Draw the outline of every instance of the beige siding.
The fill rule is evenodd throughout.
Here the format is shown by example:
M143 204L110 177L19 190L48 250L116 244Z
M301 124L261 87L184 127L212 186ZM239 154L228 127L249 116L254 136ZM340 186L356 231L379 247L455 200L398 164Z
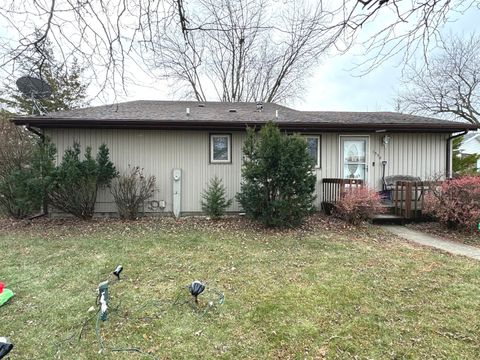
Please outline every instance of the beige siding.
M145 175L156 175L158 188L153 199L166 201L166 207L163 212L170 213L172 209L172 169L177 168L182 169L182 211L188 213L201 211L201 194L209 179L216 175L222 178L230 197L234 198L240 188L242 155L241 150L245 137L245 132L232 132L232 164L209 164L209 132L202 131L126 130L54 129L46 132L57 146L60 158L63 151L75 141L79 142L83 149L89 145L95 150L103 143L107 144L110 150L112 160L120 171L124 171L129 165L143 167ZM398 174L419 176L425 179L445 172L445 152L447 134L390 134L391 140L388 146L383 146L381 138L386 134L368 134L370 144L368 182L379 189L381 185L381 160L388 160L386 175ZM323 133L321 137L321 168L316 170L317 176L317 207L321 200L321 177L340 177L339 153L340 149L339 133ZM104 189L99 194L97 208L97 212L116 212L109 190ZM229 211L241 211L238 204L235 200Z

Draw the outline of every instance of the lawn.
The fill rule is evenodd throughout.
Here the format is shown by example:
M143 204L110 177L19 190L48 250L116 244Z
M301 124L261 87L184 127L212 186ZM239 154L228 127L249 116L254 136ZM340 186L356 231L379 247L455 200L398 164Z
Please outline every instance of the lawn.
M213 224L203 219L187 219L177 222L171 219L144 220L138 223L101 220L86 223L38 220L30 225L2 220L0 232L0 277L16 294L12 301L0 308L0 336L7 336L15 345L11 359L179 359L186 358L307 359L480 358L480 325L477 318L480 305L480 268L476 262L408 244L374 227L354 229L321 217L314 217L300 230L278 232L260 229L242 219L234 218ZM124 266L123 279L110 287L111 309L107 322L99 322L96 336L96 313L88 309L95 305L96 287L120 262ZM208 285L196 309L184 286L196 279L204 280ZM225 302L219 305L216 290L224 293Z

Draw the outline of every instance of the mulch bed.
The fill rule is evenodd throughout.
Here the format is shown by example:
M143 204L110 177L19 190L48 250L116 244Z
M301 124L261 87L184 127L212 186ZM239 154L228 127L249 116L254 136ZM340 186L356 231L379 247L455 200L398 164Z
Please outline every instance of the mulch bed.
M283 228L268 228L243 216L233 215L214 221L204 216L188 216L177 219L170 217L143 217L134 221L127 221L116 218L97 218L87 221L74 218L53 218L43 217L31 220L17 220L9 218L0 218L0 233L12 233L17 232L37 234L50 234L54 232L69 233L77 232L88 233L99 231L103 229L133 226L145 226L150 228L169 229L173 230L178 228L200 230L207 229L213 231L227 231L238 232L248 230L270 235L281 234L290 234L313 233L319 230L330 231L349 232L360 227L354 227L341 220L331 216L326 216L320 213L310 216L300 227L293 229L287 227Z

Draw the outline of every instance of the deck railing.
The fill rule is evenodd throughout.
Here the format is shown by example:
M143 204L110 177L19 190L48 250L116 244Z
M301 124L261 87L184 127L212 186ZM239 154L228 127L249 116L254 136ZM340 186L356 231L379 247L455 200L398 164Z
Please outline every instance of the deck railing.
M392 193L392 201L396 215L404 217L406 219L417 220L421 219L425 196L429 192L434 190L443 183L439 181L397 181Z
M401 180L396 182L390 194L391 202L386 199L386 205L390 205L393 209L395 214L409 220L418 220L423 217L422 213L425 195L429 192L438 188L443 183L440 181L403 181ZM337 201L341 198L342 194L352 188L362 188L364 185L364 180L354 179L324 178L322 181L322 207L327 214L329 214Z
M360 188L364 186L364 181L359 179L349 179L329 178L325 178L322 180L323 192L323 202L326 203L333 204L339 200L344 192L352 188Z

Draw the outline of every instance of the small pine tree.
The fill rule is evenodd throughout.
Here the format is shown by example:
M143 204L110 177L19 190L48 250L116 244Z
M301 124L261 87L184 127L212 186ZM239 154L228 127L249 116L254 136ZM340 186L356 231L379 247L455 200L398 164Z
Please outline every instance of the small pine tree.
M50 96L36 100L47 112L62 111L80 107L86 105L87 88L88 84L84 84L82 80L83 74L85 69L81 67L75 58L71 62L59 61L55 57L51 41L47 38L40 40L35 48L28 51L22 51L17 58L16 77L25 76L32 76L41 79L47 83L53 91ZM3 84L3 89L0 93L0 102L6 105L16 113L33 115L38 114L38 110L34 105L30 96L24 95L14 86L8 81ZM36 29L35 33L37 40L44 37L44 33Z
M202 195L203 199L201 203L203 211L209 216L213 219L218 219L224 214L226 209L232 204L232 199L226 200L226 191L221 179L216 176L211 179L207 189L206 189Z
M308 152L305 139L298 135L292 135L282 134L278 128L273 122L269 122L258 133L249 128L243 151L244 155L244 162L242 168L242 178L241 190L237 197L248 217L258 220L267 226L274 227L291 227L299 225L307 215L313 211L314 194L316 179L313 162Z
M477 167L477 163L480 158L480 154L461 154L460 149L464 138L463 136L456 138L452 141L453 158L452 169L454 175L465 175L474 174L478 173Z
M106 144L102 144L99 149L96 159L97 169L97 182L99 186L108 186L113 179L119 175L114 165L110 160L109 154L109 150Z
M100 147L96 160L92 155L92 150L90 146L86 148L83 161L80 157L81 152L79 143L75 143L73 147L66 150L60 165L56 167L54 174L54 181L48 193L50 203L56 208L70 214L85 220L93 217L98 188L102 186L108 186L118 173L113 164L110 160L108 148L104 145Z

